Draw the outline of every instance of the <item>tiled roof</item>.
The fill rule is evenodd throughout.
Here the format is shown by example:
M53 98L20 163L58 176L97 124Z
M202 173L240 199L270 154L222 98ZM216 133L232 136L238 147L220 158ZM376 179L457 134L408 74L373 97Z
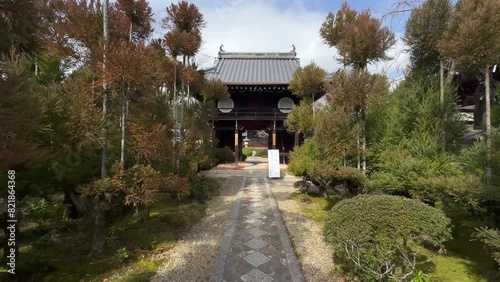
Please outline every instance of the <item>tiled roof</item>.
M221 51L214 67L207 72L207 79L220 79L225 83L231 85L251 85L260 84L264 85L283 84L289 84L295 71L299 66L299 60L296 56L296 52L272 53L251 53L229 52Z

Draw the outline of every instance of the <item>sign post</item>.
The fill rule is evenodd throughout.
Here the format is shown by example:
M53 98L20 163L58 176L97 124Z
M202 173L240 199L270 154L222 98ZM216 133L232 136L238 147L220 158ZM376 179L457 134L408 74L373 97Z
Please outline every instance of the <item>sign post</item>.
M268 150L268 177L271 178L280 178L280 169L279 154L279 150Z

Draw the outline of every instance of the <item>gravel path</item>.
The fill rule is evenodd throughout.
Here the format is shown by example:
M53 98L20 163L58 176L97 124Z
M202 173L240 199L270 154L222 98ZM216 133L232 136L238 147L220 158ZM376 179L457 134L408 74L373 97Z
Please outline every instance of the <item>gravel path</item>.
M168 259L160 268L151 281L186 282L209 281L211 276L212 268L218 254L218 251L231 215L243 177L240 176L219 177L221 184L220 195L209 201L205 217L198 223L194 225L188 233L183 236L183 239L177 242L174 248L161 255Z
M306 217L302 212L299 205L296 201L289 199L290 194L296 191L292 184L298 179L287 175L283 180L273 180L271 183L272 190L291 240L300 265L306 280L311 282L342 281L342 280L333 278L330 274L333 264L332 258L333 254L332 249L325 244L322 238L322 229L316 222Z

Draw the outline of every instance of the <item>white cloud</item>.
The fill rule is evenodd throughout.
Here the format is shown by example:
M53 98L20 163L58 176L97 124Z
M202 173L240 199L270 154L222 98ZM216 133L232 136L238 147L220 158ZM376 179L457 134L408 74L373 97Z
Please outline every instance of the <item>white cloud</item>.
M295 44L297 55L301 61L301 65L304 66L313 61L329 72L334 72L338 70L340 65L335 58L337 54L335 49L329 48L322 40L319 34L319 30L322 23L326 19L327 12L313 11L306 9L301 1L290 2L286 7L279 5L272 1L215 0L217 1L192 1L199 7L207 22L207 26L202 32L204 42L196 61L204 67L209 67L213 65L213 59L217 56L220 44L224 44L224 50L231 52L287 52L292 49L291 45ZM400 54L405 45L399 40L392 50L388 53L395 58L394 62L384 62L370 67L370 70L379 72L384 70L391 79L399 77L397 69L404 69L407 60L407 56ZM165 15L165 7L171 4L156 0L150 0L157 20L155 34L158 38L164 32L161 28L161 20Z

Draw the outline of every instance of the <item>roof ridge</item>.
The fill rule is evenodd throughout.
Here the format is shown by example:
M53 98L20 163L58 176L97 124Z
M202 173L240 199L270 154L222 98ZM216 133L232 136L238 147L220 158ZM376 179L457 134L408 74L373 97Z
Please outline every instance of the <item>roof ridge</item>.
M297 59L296 54L298 53L294 52L228 52L223 51L219 52L219 58L222 59L277 59Z

